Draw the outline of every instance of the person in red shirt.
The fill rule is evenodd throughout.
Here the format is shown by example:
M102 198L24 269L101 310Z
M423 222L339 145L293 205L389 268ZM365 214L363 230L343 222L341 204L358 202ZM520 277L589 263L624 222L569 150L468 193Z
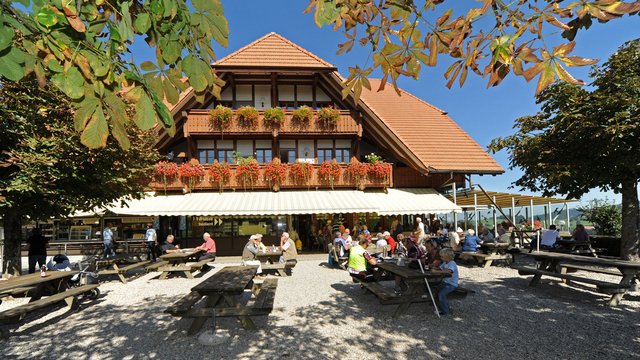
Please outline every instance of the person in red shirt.
M203 236L204 243L200 246L195 248L195 250L201 250L205 252L205 254L201 255L198 260L199 261L206 259L210 259L215 260L216 254L216 243L212 238L209 233L205 232Z
M391 254L394 254L396 249L396 241L393 239L388 231L385 231L383 234L384 239L386 240L388 245L390 246L390 250Z

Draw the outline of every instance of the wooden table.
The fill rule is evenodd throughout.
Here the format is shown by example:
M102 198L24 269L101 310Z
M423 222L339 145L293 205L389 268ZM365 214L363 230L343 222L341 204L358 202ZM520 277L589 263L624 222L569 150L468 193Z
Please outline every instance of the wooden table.
M530 271L534 276L530 283L530 287L539 284L542 275L556 277L571 280L577 282L582 282L596 285L601 292L613 293L608 303L611 307L617 305L625 293L631 289L635 280L640 281L640 263L616 259L600 258L561 253L547 252L539 252L535 251L524 255L532 256L539 263L537 271ZM561 263L584 264L608 268L616 268L620 271L622 278L618 284L613 284L618 286L610 286L612 284L587 278L583 278L572 275L564 274L560 271L561 267ZM533 269L518 268L522 273ZM602 272L594 269L594 273ZM584 271L590 271L586 268L583 268Z
M380 302L385 303L397 303L399 304L393 315L395 317L404 314L408 309L412 303L430 301L430 297L424 297L424 293L428 294L425 283L425 279L429 282L430 286L438 284L446 277L450 277L451 273L435 272L426 271L423 273L418 269L413 269L406 266L400 266L392 262L382 262L377 264L378 268L390 273L398 276L403 279L408 289L401 294Z
M274 251L267 249L268 250L264 253L260 251L255 255L257 260L258 260L262 263L268 263L266 262L274 263L278 263L279 261L280 256L282 256L282 251L278 249Z
M63 283L74 275L78 273L78 271L47 271L46 277L41 277L39 272L26 275L16 276L4 281L0 281L0 296L5 295L9 295L13 292L20 289L25 289L24 292L25 295L31 294L31 302L39 299L46 293L57 293L61 290L66 290L66 286L63 286ZM30 288L36 288L31 291L26 290Z
M103 259L96 260L96 272L100 275L117 275L120 281L125 284L127 283L126 274L130 271L144 266L150 263L148 260L142 261L138 254L117 254L116 256ZM103 266L103 270L99 268Z
M205 298L205 307L192 309L192 313L199 313L206 316L199 316L194 319L189 330L189 334L194 334L198 332L208 318L215 316L214 308L223 308L230 307L241 311L246 308L238 302L237 296L242 295L255 275L257 270L257 266L235 266L231 267L226 267L222 269L191 289L193 293L196 292ZM248 315L238 315L237 317L245 329L255 329L255 325Z
M389 250L389 246L384 246L380 247L373 245L372 246L368 246L365 250L366 251L371 255L374 255L382 253L384 258L385 257L386 257Z
M590 255L594 257L598 257L596 253L588 242L577 242L574 240L568 240L560 239L555 242L563 248L554 248L550 249L550 251L555 252L567 252L570 254L581 254Z
M197 259L197 256L201 254L203 250L189 251L181 251L165 254L160 256L160 260L168 261L171 265L182 264L188 262L189 260L193 260Z

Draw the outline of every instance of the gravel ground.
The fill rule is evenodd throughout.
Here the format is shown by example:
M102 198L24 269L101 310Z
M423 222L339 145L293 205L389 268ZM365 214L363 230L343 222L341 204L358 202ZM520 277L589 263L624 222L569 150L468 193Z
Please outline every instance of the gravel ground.
M489 269L460 265L461 285L476 292L463 299L451 301L452 315L438 319L430 304L412 304L408 314L397 319L390 318L397 305L381 305L376 298L352 282L345 271L323 267L325 255L304 255L295 267L293 276L279 279L275 300L275 310L268 316L254 317L258 331L242 331L236 318L218 319L216 337L225 341L217 345L203 345L197 340L210 333L212 322L206 323L200 336L186 336L189 320L164 315L163 310L188 292L190 288L226 265L239 263L238 257L217 258L214 270L192 280L181 278L157 280L158 273L142 274L125 285L113 280L100 284L102 295L96 302L83 304L79 311L68 313L65 307L31 316L6 340L0 340L0 359L24 359L45 358L68 359L267 359L275 358L354 359L604 359L623 359L640 358L640 293L628 293L619 307L606 307L607 296L589 291L587 287L568 287L554 280L544 279L539 287L529 288L527 279L508 267L493 266ZM24 299L5 300L0 306L0 311L24 303ZM614 280L606 275L597 275L598 278ZM518 258L518 263L527 262L527 258Z

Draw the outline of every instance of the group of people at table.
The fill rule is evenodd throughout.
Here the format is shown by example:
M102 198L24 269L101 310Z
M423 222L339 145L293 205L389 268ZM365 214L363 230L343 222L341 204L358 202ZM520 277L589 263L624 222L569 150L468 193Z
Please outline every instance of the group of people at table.
M243 265L248 266L254 265L258 266L257 274L262 274L261 261L257 258L260 253L265 254L269 252L274 253L277 251L281 252L279 259L279 263L284 263L296 261L297 255L297 250L295 242L290 237L289 233L283 232L280 238L280 245L277 247L273 244L270 250L262 241L263 235L259 234L251 235L243 250L242 257Z

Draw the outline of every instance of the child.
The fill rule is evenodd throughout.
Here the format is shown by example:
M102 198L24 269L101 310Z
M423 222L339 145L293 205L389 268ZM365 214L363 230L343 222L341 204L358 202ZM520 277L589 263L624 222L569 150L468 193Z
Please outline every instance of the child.
M438 293L438 298L440 305L440 315L445 315L449 314L449 306L447 297L449 293L453 292L458 286L459 275L457 265L453 260L454 256L454 252L449 248L444 248L439 253L443 263L440 266L440 270L444 272L451 273L451 277L445 277Z

